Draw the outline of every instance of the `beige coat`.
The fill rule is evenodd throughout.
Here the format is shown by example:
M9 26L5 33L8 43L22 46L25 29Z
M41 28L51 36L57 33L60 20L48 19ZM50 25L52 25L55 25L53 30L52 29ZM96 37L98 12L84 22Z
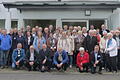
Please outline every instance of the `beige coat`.
M70 53L71 44L69 43L71 42L69 38L64 38L62 37L58 39L57 48L61 48L65 50L66 52Z
M100 50L103 54L106 47L106 40L103 36L100 41L100 45L99 43L100 47Z
M70 40L70 44L69 53L68 55L73 55L73 53L75 46L74 42L74 38L70 36L68 39Z

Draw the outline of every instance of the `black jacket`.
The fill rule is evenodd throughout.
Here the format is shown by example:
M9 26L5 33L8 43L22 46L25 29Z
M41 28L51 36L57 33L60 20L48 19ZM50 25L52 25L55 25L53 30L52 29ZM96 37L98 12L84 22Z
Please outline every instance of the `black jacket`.
M34 37L31 36L30 40L30 44L28 44L28 37L25 37L26 47L28 50L30 46L33 45Z
M93 50L96 44L97 45L98 44L97 39L97 38L93 36L92 38L88 35L87 35L84 40L83 43L85 50L88 50L89 55Z
M103 38L103 30L101 28L100 33ZM107 29L104 31L107 31L107 33L111 32Z
M30 62L30 54L31 54L29 49L26 53L26 62ZM34 51L34 62L38 62L38 55L37 51Z
M44 53L43 49L42 48L39 52L39 61L41 62L45 59L49 60L47 61L52 61L51 58L51 51L48 47Z
M23 49L27 50L25 49L27 49L26 45L26 41L24 36L19 37L18 35L16 38L17 42L17 44L20 43L22 44Z
M90 63L93 64L95 63L95 53L94 52L95 51L91 52L90 57ZM99 51L97 56L97 60L101 62L103 61L103 57L101 52Z

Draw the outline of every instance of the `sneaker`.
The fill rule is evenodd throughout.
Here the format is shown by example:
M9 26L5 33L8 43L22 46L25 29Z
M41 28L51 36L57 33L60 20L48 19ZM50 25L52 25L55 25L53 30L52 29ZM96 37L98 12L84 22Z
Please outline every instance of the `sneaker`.
M72 65L68 66L71 68L72 68Z
M1 65L0 69L4 69L6 67L2 66Z

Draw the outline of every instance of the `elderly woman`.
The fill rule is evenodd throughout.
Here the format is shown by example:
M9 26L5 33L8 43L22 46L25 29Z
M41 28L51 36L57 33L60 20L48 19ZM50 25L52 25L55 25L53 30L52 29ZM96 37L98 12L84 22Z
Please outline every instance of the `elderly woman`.
M68 31L67 34L68 38L70 42L70 46L68 54L69 56L69 60L70 68L72 68L73 62L73 53L75 45L74 44L74 38L72 36L70 31Z
M117 46L117 42L116 42L114 38L113 40L113 34L112 33L108 33L107 36L106 46L105 50L108 54L108 61L107 59L108 62L109 70L113 72L117 72L117 57L118 53Z
M86 67L86 72L88 72L89 60L89 54L86 52L85 51L83 47L80 47L79 51L80 49L80 51L77 56L77 65L79 69L80 72L83 72Z
M83 46L83 42L85 37L83 36L82 31L79 31L77 36L74 41L75 43L75 51L79 51L79 48Z
M71 48L70 40L67 35L66 32L62 32L62 37L58 39L57 47L62 47L68 54L69 52L70 47Z
M83 36L82 31L79 31L77 36L74 40L75 48L74 52L75 50L74 59L75 60L74 62L75 64L77 54L78 54L80 46L81 47L83 47L83 42L85 37Z

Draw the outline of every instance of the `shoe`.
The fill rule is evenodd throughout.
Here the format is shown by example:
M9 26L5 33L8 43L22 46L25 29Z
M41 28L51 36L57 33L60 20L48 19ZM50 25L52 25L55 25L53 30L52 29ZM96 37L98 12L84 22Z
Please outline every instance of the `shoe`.
M112 71L113 74L116 74L118 72L116 71Z
M95 74L95 72L91 72L91 74Z
M28 71L31 71L31 69L28 69Z
M2 66L1 65L0 69L4 69L6 67Z
M98 74L102 74L102 72L100 71L98 71Z
M96 72L97 71L92 71L91 74L95 74Z

